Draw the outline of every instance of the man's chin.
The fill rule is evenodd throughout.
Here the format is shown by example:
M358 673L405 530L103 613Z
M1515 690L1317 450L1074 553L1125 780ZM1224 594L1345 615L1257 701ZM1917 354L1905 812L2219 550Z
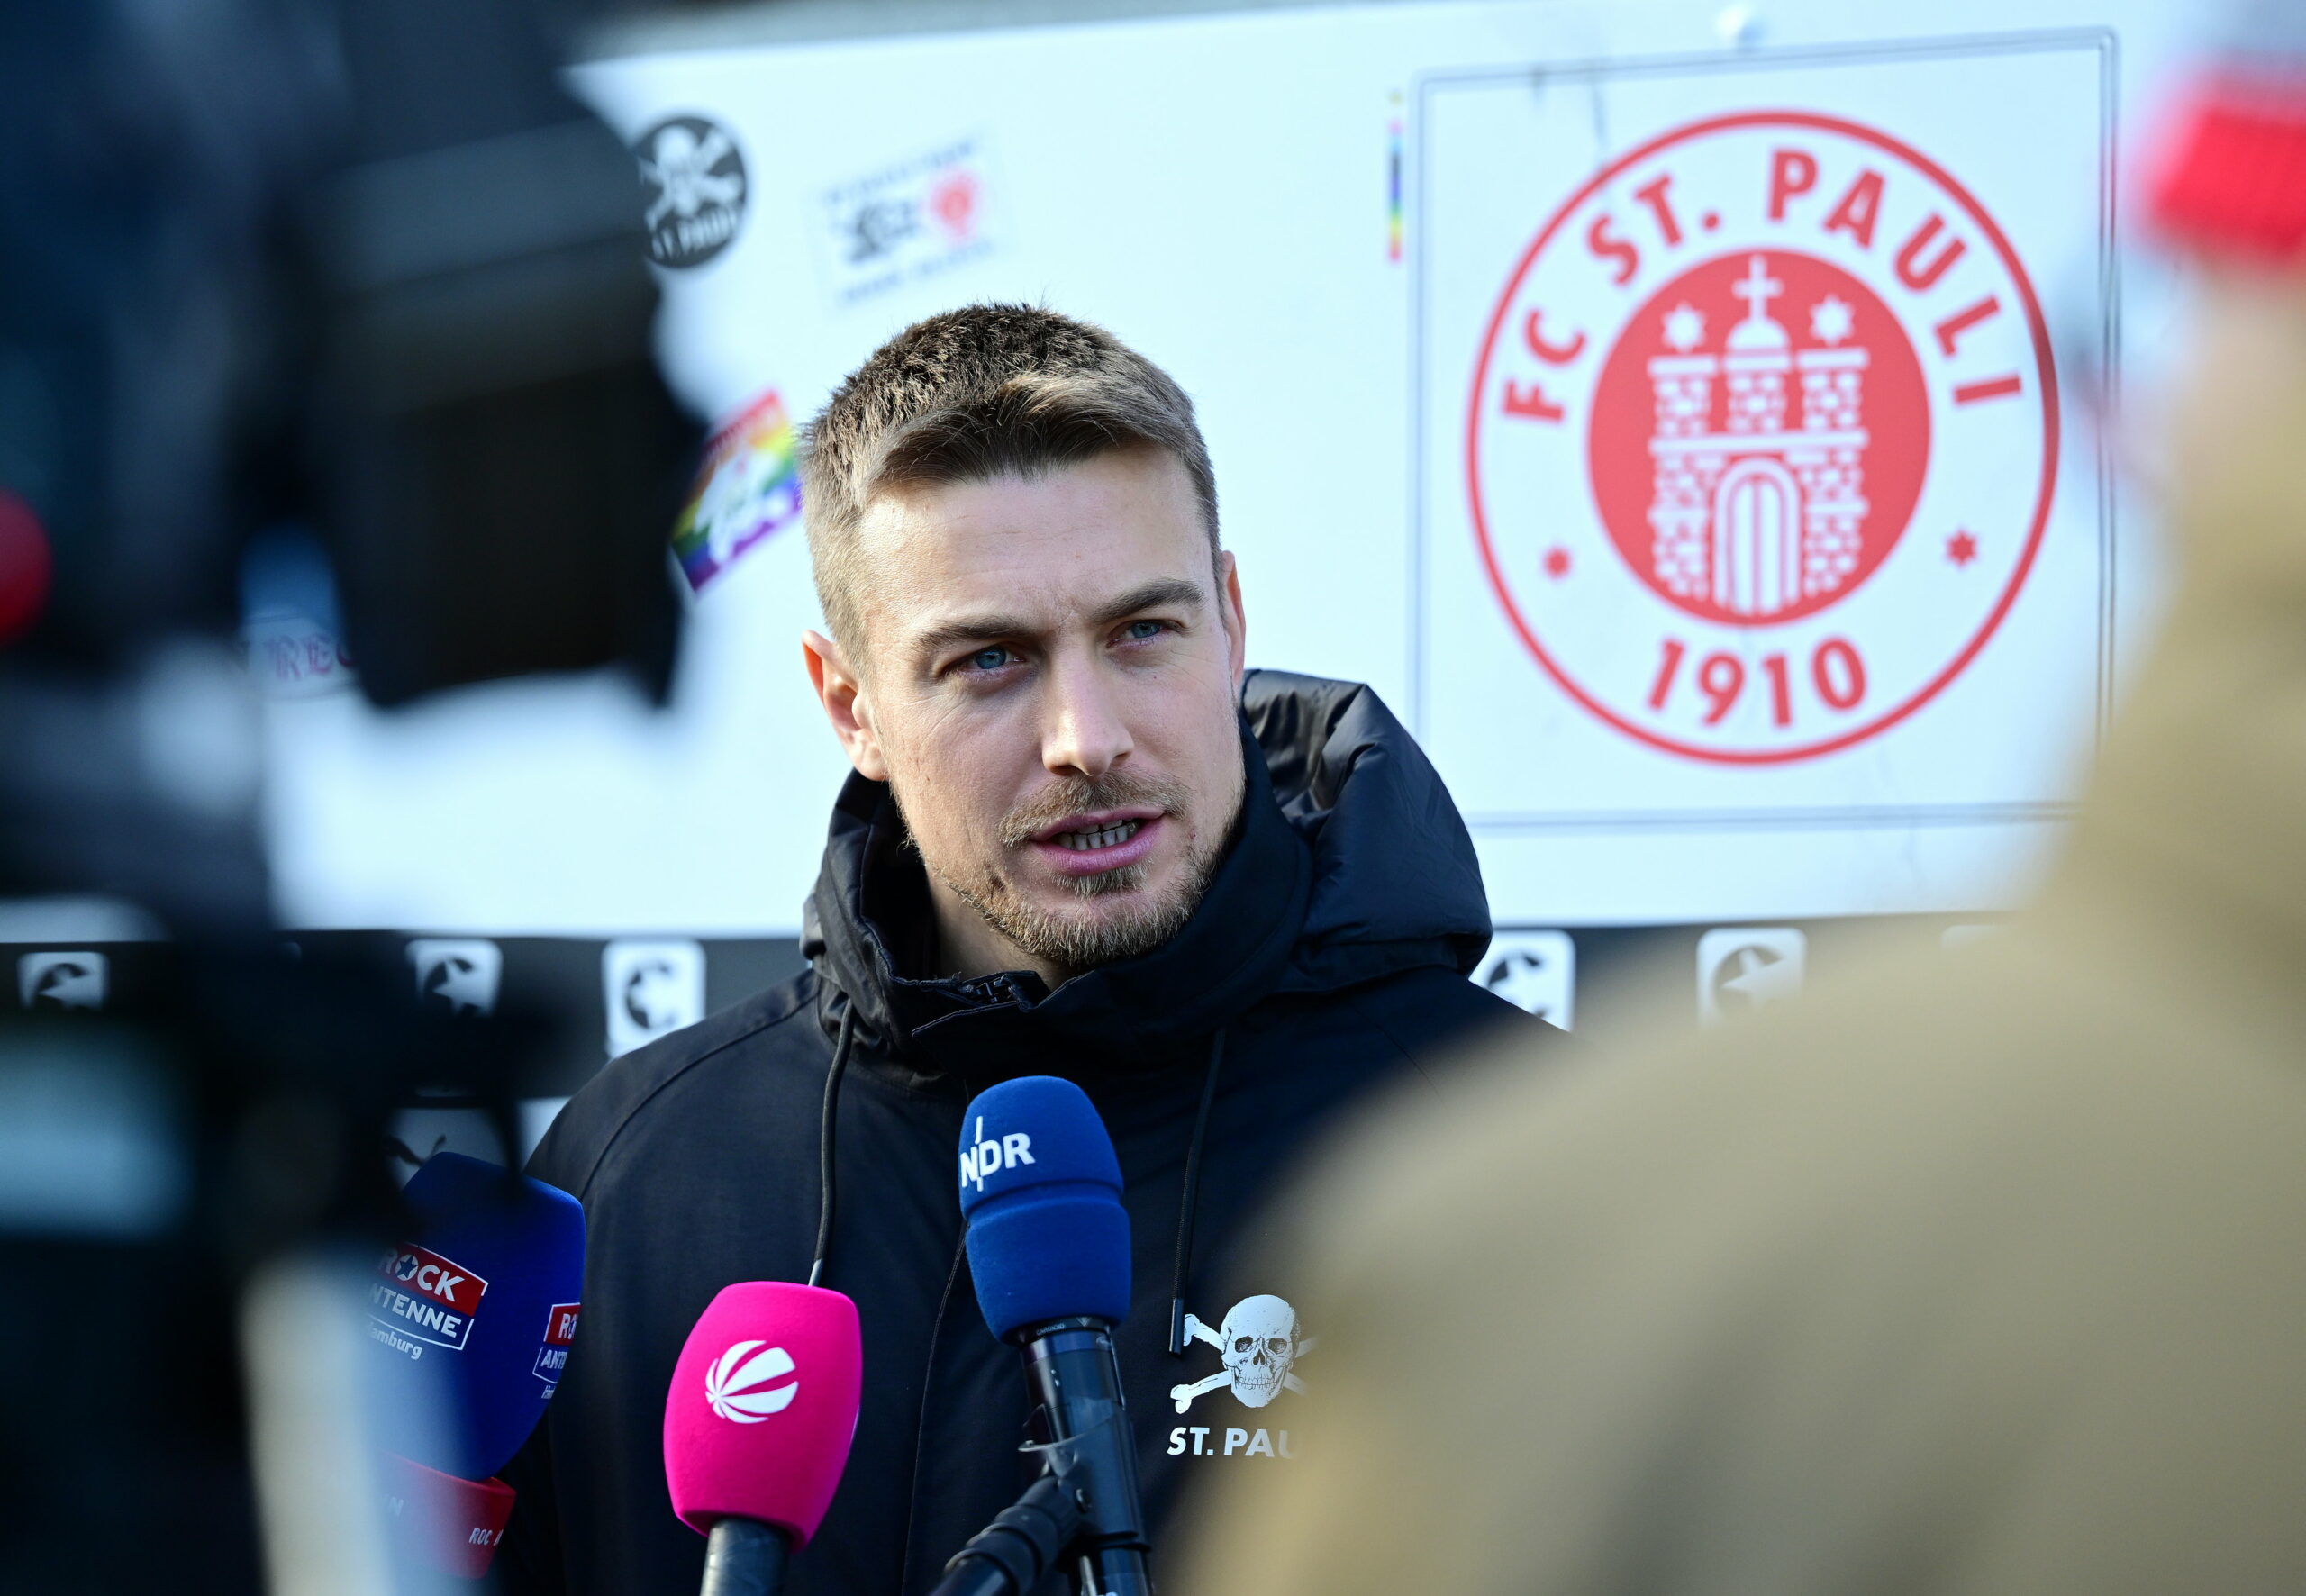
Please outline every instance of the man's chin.
M1065 878L1019 906L1028 917L1054 927L1063 927L1072 935L1094 939L1130 937L1132 928L1158 921L1175 929L1189 919L1193 906L1183 882L1149 882L1145 866L1138 866L1093 875Z
M1043 907L1049 912L1062 912L1066 902L1091 901L1130 895L1141 896L1147 892L1148 874L1146 865L1135 865L1091 875L1064 876Z
M1032 957L1076 972L1143 956L1170 940L1190 919L1201 895L1201 881L1172 881L1162 887L1148 884L1145 866L1134 866L1093 875L1066 877L1052 887L999 904L976 903L994 929Z

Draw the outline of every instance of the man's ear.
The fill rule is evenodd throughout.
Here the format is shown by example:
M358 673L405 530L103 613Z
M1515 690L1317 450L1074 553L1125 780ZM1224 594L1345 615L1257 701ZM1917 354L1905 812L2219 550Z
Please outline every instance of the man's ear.
M1246 621L1236 558L1230 551L1221 551L1218 557L1219 600L1222 623L1228 639L1230 675L1238 694L1245 674L1246 648Z
M871 705L858 674L849 667L836 642L815 630L804 630L803 639L804 663L813 688L855 769L869 780L887 781L887 766L873 720Z

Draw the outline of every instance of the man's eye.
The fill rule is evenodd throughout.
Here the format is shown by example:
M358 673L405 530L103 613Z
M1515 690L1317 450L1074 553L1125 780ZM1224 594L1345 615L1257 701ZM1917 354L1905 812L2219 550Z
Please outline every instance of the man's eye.
M1125 635L1132 640L1146 640L1158 636L1167 630L1163 622L1153 621L1139 621L1130 624L1125 630Z
M998 670L1013 657L1009 650L999 646L984 649L970 657L967 663L971 669L982 672L990 672Z

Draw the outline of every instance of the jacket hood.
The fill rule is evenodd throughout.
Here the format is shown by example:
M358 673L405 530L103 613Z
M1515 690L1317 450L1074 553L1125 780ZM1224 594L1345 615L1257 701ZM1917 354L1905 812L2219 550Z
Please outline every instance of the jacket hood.
M836 803L821 875L805 910L803 950L821 975L821 1020L831 1028L853 1007L861 1039L918 1071L985 1077L1047 1067L1051 1051L1094 1067L1156 1067L1202 1054L1211 1036L1268 994L1333 991L1424 965L1471 972L1490 939L1488 909L1471 839L1439 777L1405 730L1366 685L1267 671L1248 673L1240 710L1246 776L1242 817L1199 907L1178 934L1151 953L1083 973L1051 993L1037 975L1021 971L973 979L914 979L933 945L927 882L887 785L851 775Z

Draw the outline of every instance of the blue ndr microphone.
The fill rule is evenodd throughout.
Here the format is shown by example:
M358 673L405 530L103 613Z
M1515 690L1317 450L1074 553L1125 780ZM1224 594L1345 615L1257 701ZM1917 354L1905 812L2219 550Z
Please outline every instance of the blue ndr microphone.
M1127 1316L1130 1295L1130 1238L1119 1164L1102 1120L1082 1089L1058 1077L1033 1076L1007 1081L981 1093L966 1110L959 1158L959 1194L969 1263L983 1314L994 1335L1020 1347L1036 1408L1034 1438L1051 1448L1051 1460L1086 1497L1079 1538L1082 1591L1100 1596L1149 1596L1143 1519L1135 1470L1135 1446L1112 1341L1111 1329Z
M1081 1088L1058 1077L1034 1076L1008 1081L982 1093L967 1110L960 1158L960 1205L967 1226L967 1250L981 1310L994 1336L1008 1341L1030 1328L1060 1319L1094 1318L1115 1325L1127 1316L1130 1295L1130 1238L1119 1165L1103 1122Z

